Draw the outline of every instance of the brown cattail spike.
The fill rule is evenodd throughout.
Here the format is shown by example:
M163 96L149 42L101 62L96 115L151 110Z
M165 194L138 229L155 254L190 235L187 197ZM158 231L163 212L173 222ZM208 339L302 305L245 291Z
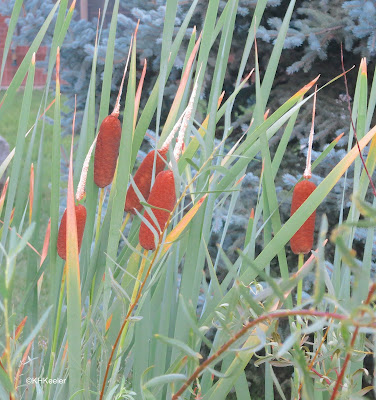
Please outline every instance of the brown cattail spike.
M94 160L94 182L98 187L103 188L110 184L112 182L116 167L121 137L121 125L119 119L115 116L109 115L102 122L97 139Z
M58 233L57 246L57 250L58 254L62 259L66 260L66 253L67 231L67 210L65 210L60 225ZM76 205L75 207L76 217L77 233L78 247L78 251L80 251L82 241L85 227L86 219L86 208L82 205Z
M298 254L302 253L305 254L309 253L311 250L313 245L315 222L316 211L314 211L307 219L304 223L294 235L290 241L290 245L293 253ZM291 217L295 212L300 207L316 188L316 185L312 182L305 179L296 184L294 189L291 206Z
M150 208L150 212L152 212L158 222L159 227L156 226L148 212L144 212L144 216L157 232L161 233L164 229L170 214L174 207L176 202L175 184L173 172L170 170L160 172L157 176L154 184L149 195L148 202L150 205L158 208ZM140 227L139 236L139 240L142 247L146 250L153 250L156 248L155 243L155 238L153 233L143 221ZM158 209L160 208L165 210Z

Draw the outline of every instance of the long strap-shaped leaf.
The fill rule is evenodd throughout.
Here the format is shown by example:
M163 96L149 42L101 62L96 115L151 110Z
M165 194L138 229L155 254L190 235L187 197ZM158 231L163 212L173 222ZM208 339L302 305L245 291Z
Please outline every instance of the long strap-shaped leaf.
M67 274L67 325L68 347L69 390L71 397L81 389L81 302L80 279L77 233L76 217L74 199L73 176L73 134L72 132L72 139L70 155L70 160L68 180L67 209L67 236L66 240L67 258L66 268ZM74 121L73 123L73 131L74 133Z

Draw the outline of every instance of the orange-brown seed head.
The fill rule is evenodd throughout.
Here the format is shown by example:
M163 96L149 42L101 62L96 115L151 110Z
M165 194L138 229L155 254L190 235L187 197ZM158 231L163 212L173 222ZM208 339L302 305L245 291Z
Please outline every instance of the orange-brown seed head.
M113 179L116 167L120 144L121 136L121 125L119 119L115 116L109 114L103 121L100 127L95 150L94 161L94 182L98 187L103 188L110 184Z
M154 161L155 155L155 149L149 152L140 165L134 177L134 182L139 190L143 196L146 201L149 196L152 178ZM136 214L136 210L140 212L143 208L137 195L132 185L130 185L128 189L125 204L124 210L133 214ZM159 150L156 157L155 166L155 177L164 169L165 165L167 149L165 151Z
M157 232L163 231L164 229L170 214L174 207L176 202L175 183L173 173L170 169L159 173L151 190L148 200L148 204L157 207L169 210L170 212L153 208L150 209L158 221L159 227L156 226L147 212L144 212L144 216ZM152 232L143 221L140 226L139 237L139 241L142 247L146 250L155 250L155 244L153 232Z
M313 245L314 235L315 221L316 211L314 211L307 219L304 223L294 235L290 241L290 245L293 253L298 254L302 253L305 254L309 253L312 249ZM292 201L291 206L291 217L295 212L299 208L315 189L316 185L312 182L304 179L295 186L293 193Z

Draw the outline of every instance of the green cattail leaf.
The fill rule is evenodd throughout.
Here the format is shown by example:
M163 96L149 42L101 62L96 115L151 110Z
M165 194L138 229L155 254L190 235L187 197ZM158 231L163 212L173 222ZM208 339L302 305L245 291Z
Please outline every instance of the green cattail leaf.
M69 388L70 397L81 390L81 306L80 273L78 250L78 243L76 217L74 199L73 176L73 133L72 136L68 181L67 208L67 227L66 250L67 253L66 266L67 302L67 328L68 350Z

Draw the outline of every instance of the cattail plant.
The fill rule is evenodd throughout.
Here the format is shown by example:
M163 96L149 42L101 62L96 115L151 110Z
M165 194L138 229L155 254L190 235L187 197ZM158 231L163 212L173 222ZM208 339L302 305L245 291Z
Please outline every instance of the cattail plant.
M158 232L160 237L165 228L171 212L173 211L176 202L175 181L170 161L169 170L160 172L157 176L148 198L148 203L153 209L144 213L144 217L148 223ZM188 105L182 116L181 126L173 154L175 160L178 161L184 145L184 138L191 115L197 90L198 78L197 77ZM139 233L139 241L142 247L146 250L153 250L156 248L155 237L152 231L144 221L142 221ZM173 137L171 133L162 148L168 147ZM156 225L151 216L152 212L159 226ZM199 70L198 77L200 72Z
M175 183L173 172L170 170L160 172L157 176L149 197L148 202L153 208L152 212L158 222L159 227L157 227L149 214L145 213L144 218L159 232L164 229L170 214L174 207L176 202ZM139 240L142 247L146 250L154 250L156 246L155 245L154 235L150 228L143 222L141 223L139 234Z
M154 164L154 158L155 160L155 177L165 168L169 146L175 134L179 128L186 110L181 116L159 150L153 150L149 152L140 165L134 177L134 182L144 199L148 199L150 191L152 180ZM127 193L124 210L129 213L136 214L136 209L139 213L143 207L133 185L129 186Z
M306 161L306 167L303 176L303 180L297 183L294 189L291 206L291 211L290 215L292 216L307 199L316 188L316 186L310 179L312 175L311 170L311 158L314 130L314 126L316 102L316 98L317 86L314 95L313 106L311 130L310 131ZM310 252L313 246L316 212L315 210L306 220L290 240L290 245L291 249L294 253L299 255L298 265L298 269L300 269L304 262L304 255ZM298 283L297 292L297 303L301 305L302 293L302 282L301 279Z
M133 40L131 40L128 56L123 75L113 112L103 120L100 126L96 140L95 138L96 144L94 158L94 182L99 188L103 188L107 186L112 182L115 172L119 151L121 136L121 124L119 120L120 106L120 101L129 60Z
M316 210L308 218L300 228L293 236L290 241L291 250L296 254L306 254L310 252L313 246ZM294 189L293 194L291 206L291 215L293 215L296 211L305 201L311 194L316 188L316 186L313 182L308 180L309 178L304 175L304 180L297 183Z
M156 176L164 169L167 159L166 155L168 151L171 141L181 125L183 117L187 110L185 110L164 142L159 150L149 152L138 168L134 177L134 184L142 195L144 199L147 199L149 195L152 181L153 169L155 168L155 176ZM195 45L187 62L187 64L178 89L177 95L172 106L173 110L176 101L183 93L196 55L201 41L201 35L200 35ZM139 197L135 191L134 186L130 184L127 193L124 210L129 213L136 214L136 209L139 213L142 209ZM193 27L193 33L196 33L196 27ZM154 166L154 159L155 161L155 167Z
M67 208L65 210L60 223L57 240L57 252L60 257L64 260L66 260L67 252L66 246L67 242ZM86 222L86 218L87 214L85 206L81 204L75 205L76 224L77 232L78 251L79 253L83 237ZM88 157L86 157L83 167L79 184L77 190L76 197L77 201L81 201L84 197L86 180L88 168ZM59 77L60 67L60 54L59 47L57 51L56 68L56 80L59 84L60 75ZM73 127L72 129L74 133L74 128L76 108L75 109L73 120Z
M296 211L306 200L311 194L315 190L316 186L312 181L309 181L312 175L311 170L311 158L314 129L314 125L316 102L316 90L314 95L312 121L311 128L309 137L308 148L306 160L306 167L303 176L303 180L297 183L294 189L291 206L291 211L290 215L292 216ZM294 235L289 242L293 253L298 254L306 254L310 252L313 245L315 222L316 211L314 211Z
M104 188L112 182L115 173L119 151L121 136L121 125L119 119L121 95L129 62L134 39L136 36L138 28L138 23L133 36L132 34L126 62L117 98L113 112L103 120L99 129L98 133L90 147L85 159L76 197L81 199L85 194L85 190L86 179L92 153L95 146L94 165L94 181L97 186L101 188L98 212L96 232L96 238L98 238L101 218L102 208L104 197Z
M158 150L153 150L149 152L140 165L134 177L134 183L145 199L147 199L149 195L153 172L154 160L155 158L155 175L158 175L164 169L166 160L167 160L166 154L168 149L166 151ZM132 185L128 188L124 209L125 211L136 215L136 210L140 212L142 210L142 206L140 200L135 191Z

